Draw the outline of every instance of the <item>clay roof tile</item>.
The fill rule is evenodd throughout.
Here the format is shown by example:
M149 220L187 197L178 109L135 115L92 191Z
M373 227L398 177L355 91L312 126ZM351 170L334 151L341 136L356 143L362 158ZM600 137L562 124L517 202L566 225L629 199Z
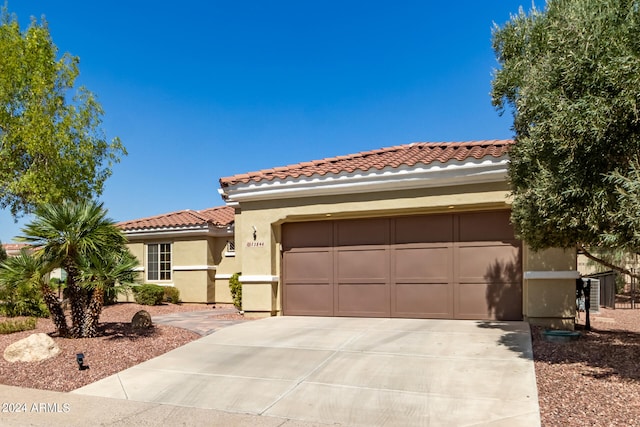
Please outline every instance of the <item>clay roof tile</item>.
M513 144L513 140L484 140L480 141L454 142L421 142L383 148L376 150L368 151L316 160L285 166L221 178L220 185L225 187L241 183L258 182L265 180L296 178L303 176L309 177L315 175L323 176L328 174L351 173L355 171L381 170L388 167L397 168L404 166L414 166L420 163L427 165L436 162L445 163L451 160L464 161L470 158L479 159L489 156L494 157L500 157L506 154L509 148Z
M210 224L219 227L223 227L233 223L235 213L234 209L226 206L221 206L197 211L193 211L189 209L144 218L121 222L116 225L123 230L138 230L194 226Z

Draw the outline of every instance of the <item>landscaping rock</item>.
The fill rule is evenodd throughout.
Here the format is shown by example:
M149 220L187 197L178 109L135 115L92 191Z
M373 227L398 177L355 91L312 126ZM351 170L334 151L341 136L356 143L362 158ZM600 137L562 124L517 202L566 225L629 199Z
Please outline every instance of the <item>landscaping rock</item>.
M152 322L150 314L144 310L139 310L133 317L131 323L133 329L144 329L148 328L152 326Z
M31 362L44 360L55 356L60 353L60 349L51 337L44 333L37 333L7 346L4 352L4 359L11 363L16 362Z

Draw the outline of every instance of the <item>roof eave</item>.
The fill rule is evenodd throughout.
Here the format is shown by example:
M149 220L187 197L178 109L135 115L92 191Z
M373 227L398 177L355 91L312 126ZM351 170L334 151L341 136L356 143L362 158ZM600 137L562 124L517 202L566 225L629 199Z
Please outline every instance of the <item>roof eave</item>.
M423 164L363 172L359 171L351 173L329 174L322 176L317 175L310 177L304 176L279 180L239 183L222 188L218 191L228 205L251 201L320 196L329 196L362 192L376 192L484 183L503 182L507 180L508 156L487 157L470 161Z
M159 227L140 229L135 229L123 230L123 232L128 239L137 238L166 238L189 237L196 237L200 236L209 237L222 237L234 235L234 228L233 224L221 227L210 224L206 225L192 226Z

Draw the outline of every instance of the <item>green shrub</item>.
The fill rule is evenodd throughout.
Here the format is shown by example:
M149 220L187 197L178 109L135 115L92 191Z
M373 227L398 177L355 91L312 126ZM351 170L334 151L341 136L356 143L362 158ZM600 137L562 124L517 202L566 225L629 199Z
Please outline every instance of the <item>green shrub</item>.
M9 334L11 333L35 329L37 324L37 319L34 317L29 317L24 319L6 320L0 323L0 334Z
M49 313L46 305L38 289L34 286L28 283L23 283L0 289L0 314L9 317L25 316L42 317L48 317Z
M236 308L240 310L242 309L242 285L240 281L239 282L239 277L242 273L235 273L230 277L229 281L229 285L231 293L233 299L233 303Z
M163 286L164 290L164 295L163 300L166 302L170 303L177 304L181 302L180 300L179 289L176 288L171 286Z
M164 294L164 287L159 285L151 284L142 284L144 285L135 286L132 288L134 296L136 303L144 305L158 305L163 302Z

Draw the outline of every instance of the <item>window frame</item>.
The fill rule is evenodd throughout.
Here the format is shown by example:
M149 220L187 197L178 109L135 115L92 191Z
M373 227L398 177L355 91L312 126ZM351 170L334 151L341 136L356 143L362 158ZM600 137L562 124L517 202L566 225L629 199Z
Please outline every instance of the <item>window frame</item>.
M234 257L236 252L235 251L235 239L230 239L226 241L225 250L225 256L230 257Z
M173 246L171 242L158 242L156 243L150 243L146 244L146 272L145 276L147 282L172 282L173 257L172 254L173 250ZM163 259L163 255L168 255L168 261ZM155 248L155 253L152 253L151 248ZM153 272L155 277L155 278L150 277Z

